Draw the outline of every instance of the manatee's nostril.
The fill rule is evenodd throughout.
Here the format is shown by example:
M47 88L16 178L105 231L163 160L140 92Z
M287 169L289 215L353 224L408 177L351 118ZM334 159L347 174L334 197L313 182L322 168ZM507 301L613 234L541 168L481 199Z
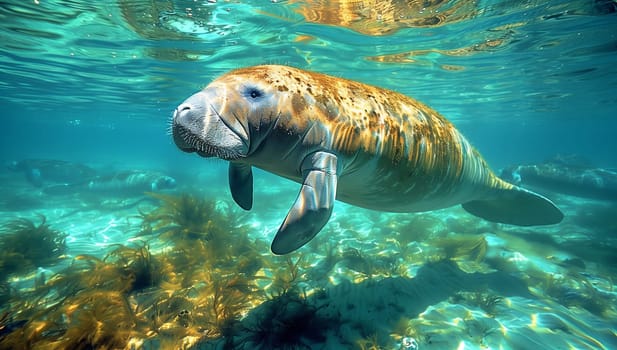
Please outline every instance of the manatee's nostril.
M175 122L179 122L183 119L189 118L190 113L193 108L192 104L187 103L183 103L176 108L173 114L173 118Z
M176 108L176 112L179 114L183 114L190 110L191 110L192 106L189 104L185 103L180 105Z

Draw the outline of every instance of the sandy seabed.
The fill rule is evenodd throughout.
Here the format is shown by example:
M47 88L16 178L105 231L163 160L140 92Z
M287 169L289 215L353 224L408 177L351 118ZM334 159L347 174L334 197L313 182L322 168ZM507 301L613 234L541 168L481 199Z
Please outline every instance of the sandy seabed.
M17 174L3 173L0 225L4 227L2 237L9 237L17 219L31 221L34 229L44 227L65 235L62 251L46 260L12 271L5 245L1 302L0 348L95 348L294 349L617 349L614 279L615 271L614 204L582 200L571 197L554 197L567 216L563 223L551 227L523 228L488 223L455 208L420 214L391 214L365 210L337 202L332 219L311 243L286 257L273 256L268 245L296 194L297 185L265 176L256 178L255 209L247 213L236 207L224 186L180 187L170 192L129 196L79 192L51 196L33 187ZM203 175L189 183L218 184L220 179Z

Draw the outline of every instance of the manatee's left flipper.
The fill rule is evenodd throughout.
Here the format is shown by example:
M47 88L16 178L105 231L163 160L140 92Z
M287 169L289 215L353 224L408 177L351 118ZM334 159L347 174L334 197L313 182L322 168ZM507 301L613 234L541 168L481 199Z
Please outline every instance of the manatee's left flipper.
M328 221L331 215L336 195L337 179L337 157L333 154L325 152L316 152L307 156L304 160L301 167L303 178L303 183L299 195L272 242L271 249L274 254L287 254L301 247L312 239Z
M230 188L233 200L241 207L246 210L250 210L252 208L253 200L253 178L251 166L246 164L230 162L228 175Z

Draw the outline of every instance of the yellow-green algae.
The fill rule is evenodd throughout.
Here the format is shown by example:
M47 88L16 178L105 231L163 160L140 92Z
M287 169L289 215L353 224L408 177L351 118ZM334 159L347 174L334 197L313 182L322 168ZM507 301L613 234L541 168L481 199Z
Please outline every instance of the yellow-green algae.
M464 233L450 232L450 228L462 228L451 219L445 224L429 215L390 225L395 239L377 239L357 238L362 249L346 244L336 245L322 240L293 256L277 257L269 253L267 242L253 238L250 227L229 206L192 195L155 195L160 205L151 211L142 211L140 240L131 246L113 245L105 256L80 255L73 257L72 263L48 279L38 281L33 288L13 290L7 285L0 320L0 349L42 349L191 348L295 348L325 343L333 336L351 349L395 348L412 338L422 348L452 347L457 336L473 348L483 348L519 341L540 331L539 325L507 330L503 323L521 298L530 302L529 321L537 317L544 330L564 329L576 343L560 342L602 348L602 342L583 332L579 324L538 313L544 303L559 303L574 310L586 310L603 318L615 317L613 297L595 288L592 281L580 274L581 263L556 264L562 275L497 254L492 245L493 237L506 238L510 250L524 249L525 245L502 232L487 232L487 226L474 230L466 226ZM414 240L412 232L401 235L402 230L414 231L411 222L418 224L421 240ZM381 323L369 322L370 317L381 317ZM548 255L551 247L535 248Z

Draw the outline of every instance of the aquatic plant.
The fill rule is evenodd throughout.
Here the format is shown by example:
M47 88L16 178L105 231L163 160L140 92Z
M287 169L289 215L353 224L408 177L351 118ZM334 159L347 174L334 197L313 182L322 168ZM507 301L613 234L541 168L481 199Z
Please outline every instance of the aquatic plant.
M285 294L296 287L299 282L304 279L301 270L301 264L303 260L303 255L300 255L294 263L293 259L288 255L283 257L284 263L277 267L273 272L270 285L266 288L266 292L272 296L276 296Z
M192 239L203 238L207 238L216 233L211 230L217 226L229 226L222 223L226 218L216 211L216 202L202 199L192 194L173 195L157 193L146 193L150 196L160 201L161 205L154 210L148 213L141 213L142 221L142 234L147 234L156 233L163 236L163 238L188 238ZM214 225L213 220L217 220L218 225Z
M19 310L19 318L14 322L21 322L22 327L11 329L10 333L0 341L0 348L15 348L24 344L22 348L78 349L101 348L122 348L135 330L136 319L128 299L130 294L156 285L159 278L157 274L157 264L146 246L135 248L119 246L102 259L86 255L77 256L70 266L53 276L47 281L38 283L33 291L21 293L12 299L11 310Z
M120 293L128 297L131 293L140 292L146 288L156 286L162 275L157 268L146 247L133 248L119 247L103 259L88 255L77 256L71 265L51 277L46 281L41 281L35 284L35 289L26 293L22 292L14 298L11 307L20 311L20 317L30 319L40 317L40 313L49 313L72 298L76 298L94 291ZM142 261L147 259L148 265Z
M423 320L421 319L412 319L405 317L401 317L397 323L394 326L390 334L400 345L400 349L407 349L414 350L418 349L418 342L423 342L430 343L430 336L424 333L421 328Z
M118 246L102 259L86 255L78 256L73 264L48 280L43 286L23 297L15 309L20 310L20 319L30 320L20 329L11 329L6 339L0 340L0 348L12 348L18 339L28 339L26 348L38 347L63 348L124 348L128 339L156 337L171 348L179 348L206 338L221 337L233 338L239 321L248 310L266 298L258 290L255 277L241 274L229 274L227 270L218 269L204 272L200 266L173 265L174 261L168 254L152 255L147 246L133 247ZM191 276L189 286L182 288L177 276L185 273ZM199 282L197 276L204 277Z
M319 313L320 307L316 307L296 291L289 291L263 303L252 311L243 323L244 335L239 344L246 348L269 349L311 349L313 344L325 342L328 330L340 324L340 320L338 316L327 317Z
M357 273L361 274L361 276L356 276L356 282L362 279L372 278L380 276L382 277L386 276L387 277L395 275L399 277L399 272L407 273L405 271L401 271L406 267L401 264L400 254L398 253L389 252L385 254L372 254L364 252L354 248L349 248L342 251L340 261L340 265L345 267Z
M476 293L474 301L478 304L478 306L484 310L488 315L494 317L497 312L497 306L503 303L503 297L498 295L482 293Z
M134 328L135 320L131 310L130 304L125 295L119 292L93 290L82 292L70 297L64 297L61 304L47 308L36 313L21 327L13 331L0 340L0 349L29 349L33 348L48 349L110 349L125 348Z
M39 214L40 223L36 224L31 220L24 218L16 219L5 224L0 229L0 276L5 276L15 273L24 273L40 266L49 266L55 263L66 252L66 239L67 235L59 231L52 229L46 222L45 216Z
M488 337L489 337L496 332L498 332L499 324L493 319L488 318L482 319L476 319L472 317L465 317L463 320L465 326L465 330L468 336L474 340L482 348L490 348L486 342Z
M180 264L198 264L204 265L204 269L227 268L237 265L237 257L243 257L243 267L249 274L251 269L259 268L261 264L257 250L265 247L262 242L248 240L248 226L241 224L235 213L228 209L218 207L215 201L201 199L193 195L187 194L177 196L155 193L149 194L161 201L161 206L148 213L142 213L142 234L148 234L157 233L159 239L174 245L175 256ZM187 260L183 263L180 261L183 256Z
M481 262L486 255L488 248L488 243L483 235L473 236L466 236L457 235L448 237L438 238L429 243L439 249L445 259L458 260L468 259L477 262Z
M136 313L139 319L144 321L145 336L150 337L156 337L161 343L161 348L179 348L181 344L185 343L187 339L191 339L191 344L213 334L206 328L206 324L202 325L199 323L204 320L197 311L195 300L190 297L187 290L179 290L174 292L170 295L162 293L154 293L150 295L139 297L139 302L137 306Z
M489 291L477 291L475 292L459 292L454 295L451 299L452 302L458 303L463 302L471 306L480 307L485 313L491 317L495 317L497 313L497 307L503 303L504 297L494 294Z
M596 315L603 317L616 314L615 306L615 297L610 293L606 293L599 290L586 278L579 274L571 274L566 277L562 276L558 277L553 274L547 274L544 282L543 289L545 293L566 307L577 307L582 308Z
M150 213L142 214L144 226L159 239L170 244L160 254L153 254L146 243L132 247L117 245L103 257L88 255L77 255L71 265L48 279L35 284L35 289L23 295L10 308L20 310L19 319L7 321L12 328L0 342L0 348L13 348L19 339L24 339L25 348L126 348L129 341L138 342L155 336L161 347L183 348L201 341L216 338L225 340L228 348L233 348L234 340L239 333L241 319L256 305L260 305L267 297L257 282L272 277L278 294L292 290L304 277L303 260L286 257L266 259L260 252L268 252L264 242L249 240L247 226L240 225L233 213L217 207L213 202L186 196L176 197L156 194L163 200L161 206ZM122 325L122 331L116 330L117 325ZM284 264L272 265L273 260Z
M362 350L378 350L382 349L382 347L379 342L377 333L374 333L370 335L370 336L356 340L356 345L358 345L359 349Z
M202 240L193 240L189 242L184 240L175 241L173 246L157 257L164 269L168 271L163 282L164 289L173 289L190 288L220 276L235 275L253 279L257 279L256 275L268 262L256 252L259 248L254 247L246 236L238 237L229 236L220 238L217 242ZM219 245L224 247L216 249Z
M402 223L394 222L389 225L391 229L398 233L396 237L401 247L405 247L410 243L416 241L426 241L431 237L443 231L443 224L441 220L430 214L413 214L408 222Z
M402 261L403 262L400 262L394 266L392 272L392 276L404 277L405 278L411 278L412 276L410 271L410 267L406 262Z
M76 256L71 267L53 276L46 284L45 288L49 289L54 288L69 294L73 294L78 291L89 289L116 291L128 294L158 285L164 277L160 262L151 254L147 245L132 247L119 245L102 259L91 255L80 255Z
M213 279L210 284L206 287L205 300L204 297L197 299L201 301L198 305L201 305L206 311L208 322L219 334L222 333L222 329L229 323L239 320L243 313L247 311L252 305L251 300L253 299L252 294L257 292L257 288L253 281L239 276L228 276L226 277Z
M75 300L71 300L64 314L67 319L66 330L59 342L55 343L55 348L62 349L100 349L104 348L111 349L125 347L131 335L135 322L129 302L126 296L119 292L111 291L87 291L79 295Z
M239 331L239 321L250 309L263 300L263 295L259 293L254 281L239 276L223 276L217 275L210 277L202 283L189 288L184 288L166 293L148 293L135 297L138 301L136 314L140 320L145 320L145 326L148 336L155 336L171 348L177 348L188 341L193 344L200 341L216 338L222 338L231 343Z
M139 319L146 320L144 326L150 336L155 336L170 348L177 348L206 339L217 337L231 340L237 331L237 323L248 310L266 298L257 287L258 277L254 275L256 269L245 266L242 268L250 273L244 273L234 268L229 259L214 260L206 255L208 241L196 240L192 246L185 245L181 248L176 247L155 257L162 271L160 283L155 287L136 295L137 305L136 313ZM250 259L256 259L248 254L248 261L242 264L250 264Z
M127 283L123 290L130 293L158 285L163 277L161 273L161 265L158 260L150 253L148 245L145 245L135 248L120 245L114 250L107 254L103 261L106 263L115 265L121 274L120 278L126 281Z
M27 321L25 320L14 320L10 312L5 312L0 315L0 349L2 346L2 338L8 334L22 327Z
M372 261L368 258L361 252L357 249L353 248L350 248L342 252L342 256L341 260L344 265L348 268L357 272L359 272L369 277L373 276L374 271Z
M492 255L494 256L487 257L482 261L485 263L493 270L501 271L505 273L515 273L519 272L519 268L508 256L500 255ZM523 277L528 278L528 274ZM533 269L529 268L528 271Z

